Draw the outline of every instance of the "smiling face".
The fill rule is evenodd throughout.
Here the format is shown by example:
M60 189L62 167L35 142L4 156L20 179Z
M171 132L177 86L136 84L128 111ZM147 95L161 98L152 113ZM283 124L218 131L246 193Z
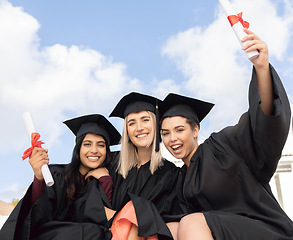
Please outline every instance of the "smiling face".
M146 148L150 147L153 142L154 137L154 133L153 122L150 116L147 111L140 111L142 112L134 113L130 113L127 117L126 119L127 123L127 131L130 141L135 145L137 149L142 148Z
M97 168L105 161L107 154L107 150L106 143L103 137L99 135L91 133L87 133L82 142L80 150L80 159L81 163L79 168L80 174L85 175L89 170Z
M187 166L189 166L190 160L196 150L198 146L197 139L199 129L197 125L192 129L189 123L187 123L187 118L179 116L175 116L173 117L169 117L165 118L162 122L162 139L164 144L167 149L174 157L178 159L182 159Z

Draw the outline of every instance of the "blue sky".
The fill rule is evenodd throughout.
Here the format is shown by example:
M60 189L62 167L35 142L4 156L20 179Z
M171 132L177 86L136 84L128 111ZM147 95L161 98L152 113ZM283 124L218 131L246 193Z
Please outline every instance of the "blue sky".
M25 11L37 19L41 26L38 32L38 34L41 39L40 46L48 46L60 43L67 46L76 45L87 47L100 51L105 55L114 57L115 61L127 63L127 67L133 76L139 76L143 80L147 80L156 76L170 77L170 66L162 68L161 64L167 64L160 56L160 50L161 46L168 37L187 27L192 27L198 20L203 18L205 20L213 18L214 12L209 10L209 5L202 5L198 15L193 14L197 10L194 5L194 1L186 1L182 2L174 1L163 1L153 2L145 1L138 3L135 1L86 1L82 4L77 1L73 2L63 1L39 1L11 1L14 5L23 7Z
M0 200L7 202L14 198L19 198L32 181L33 173L27 161L21 161L22 152L30 145L21 117L23 112L30 111L37 129L49 151L50 163L66 163L70 161L75 138L62 122L67 119L84 114L101 113L107 116L121 97L133 90L163 98L170 92L183 94L216 103L216 107L202 125L201 138L206 138L211 132L236 123L239 117L247 108L247 88L250 78L252 65L241 51L240 46L217 0L203 1L184 0L180 1L167 0L155 1L102 1L90 0L84 1L4 0L0 0L0 85L1 132L0 141ZM271 0L245 1L235 0L231 2L237 12L244 11L243 18L251 23L251 29L268 43L270 54L270 61L278 71L287 90L291 103L293 94L292 42L293 4L288 0ZM110 119L121 133L122 119Z

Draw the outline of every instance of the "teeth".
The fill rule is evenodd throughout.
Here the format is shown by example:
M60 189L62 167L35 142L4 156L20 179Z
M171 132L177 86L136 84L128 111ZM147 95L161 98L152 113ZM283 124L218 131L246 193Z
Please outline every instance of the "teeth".
M88 157L89 160L97 160L101 157Z
M182 145L176 145L172 146L172 149L175 150L181 146Z
M147 134L141 134L143 135L138 135L137 138L141 138L147 136Z

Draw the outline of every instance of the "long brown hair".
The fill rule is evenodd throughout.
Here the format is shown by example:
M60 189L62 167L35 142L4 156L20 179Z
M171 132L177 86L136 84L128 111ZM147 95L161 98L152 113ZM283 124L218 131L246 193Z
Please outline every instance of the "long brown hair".
M82 143L86 135L85 133L84 135L83 135L77 139L75 147L74 146L71 162L67 165L66 166L64 171L64 175L66 186L66 198L67 204L71 205L77 199L85 192L87 185L88 182L84 180L79 171L80 163L81 165L80 158L80 151ZM107 151L107 155L105 161L98 167L103 167L107 165L109 163L110 159L110 150L106 140L105 139Z

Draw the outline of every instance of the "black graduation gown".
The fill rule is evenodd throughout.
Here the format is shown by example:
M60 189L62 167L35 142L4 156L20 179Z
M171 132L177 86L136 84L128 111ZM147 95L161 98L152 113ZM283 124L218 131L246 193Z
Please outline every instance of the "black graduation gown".
M52 187L46 187L39 199L31 206L32 185L28 190L24 197L18 204L11 214L1 230L0 235L0 240L25 240L29 239L42 240L75 240L73 239L83 240L98 239L96 240L111 239L111 234L108 229L106 216L104 206L111 208L111 204L98 180L93 178L88 185L84 194L76 200L74 204L70 207L66 204L66 186L64 178L64 169L65 165L49 165L50 170L54 179L55 183Z
M293 239L293 223L282 209L274 197L269 186L269 182L275 171L288 133L290 122L290 108L286 93L278 76L274 69L270 66L274 84L274 116L266 116L260 108L260 99L257 88L254 70L249 91L249 110L240 119L237 125L228 127L217 133L213 133L204 143L200 145L192 158L187 173L185 167L181 170L182 183L180 197L188 207L190 212L203 212L213 235L214 239L261 239L278 240Z
M176 189L179 170L174 164L167 160L164 160L164 165L158 169L152 175L149 169L150 161L139 168L134 168L130 170L126 179L125 179L115 171L115 164L109 174L112 174L113 183L112 204L114 209L118 211L131 199L133 202L138 222L138 226L139 236L144 237L152 236L161 232L168 233L167 236L159 236L161 240L165 238L167 239L171 237L169 230L166 227L165 223L161 217L166 216L165 221L167 218L168 214L177 214L181 213L179 207ZM150 226L153 225L157 226L158 232L155 232L150 229L157 229ZM147 223L151 225L141 224L139 223ZM115 159L118 160L118 154ZM149 204L148 208L145 204Z

